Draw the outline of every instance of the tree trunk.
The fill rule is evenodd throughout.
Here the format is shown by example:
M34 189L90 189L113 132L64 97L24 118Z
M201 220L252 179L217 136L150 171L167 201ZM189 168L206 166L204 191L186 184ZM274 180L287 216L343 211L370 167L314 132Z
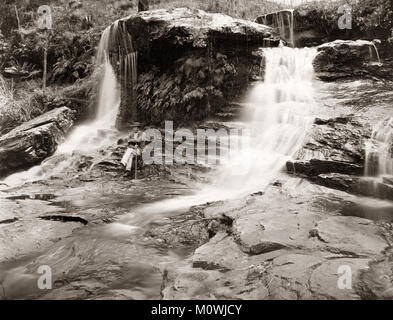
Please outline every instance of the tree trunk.
M46 36L44 51L43 71L43 90L47 89L46 88L47 76L47 64L48 46L48 35L46 30L45 33L45 38Z

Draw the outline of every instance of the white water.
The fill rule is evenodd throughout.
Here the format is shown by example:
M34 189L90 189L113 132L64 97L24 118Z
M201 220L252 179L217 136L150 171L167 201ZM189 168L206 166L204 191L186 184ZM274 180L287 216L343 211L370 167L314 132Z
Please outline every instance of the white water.
M96 59L96 68L95 72L102 72L101 78L98 91L98 102L96 115L94 119L86 123L76 127L62 144L60 144L55 154L51 157L47 159L40 165L23 172L18 173L8 176L3 182L9 186L18 185L25 182L46 178L59 173L70 165L72 161L71 156L74 151L79 151L97 150L112 143L116 137L117 131L115 127L117 116L119 112L120 102L120 86L108 57L112 31L118 31L112 25L103 32L98 49Z
M254 86L246 99L245 118L252 119L246 124L251 133L249 146L241 149L236 155L223 164L216 174L212 178L213 184L202 187L196 195L182 197L160 202L143 207L140 212L174 211L191 206L208 202L241 197L256 192L263 191L278 175L288 160L292 158L301 147L308 131L314 120L314 104L313 83L314 75L312 63L317 51L312 48L296 49L285 47L265 49L266 66L265 81ZM133 221L124 216L123 223L129 223Z
M390 118L381 122L374 128L371 139L366 143L366 176L373 177L381 177L387 175L393 175L393 160L392 156L393 140L393 118Z
M372 42L370 46L370 61L373 62L373 50L375 53L378 64L382 64L381 63L379 52L375 44L375 43Z

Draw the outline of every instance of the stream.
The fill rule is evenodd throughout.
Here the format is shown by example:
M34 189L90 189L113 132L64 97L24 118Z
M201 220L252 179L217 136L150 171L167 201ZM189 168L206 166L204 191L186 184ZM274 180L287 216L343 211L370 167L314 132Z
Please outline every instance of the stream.
M275 180L301 182L300 178L290 178L282 169L301 147L316 115L332 117L355 113L368 122L376 124L389 114L391 91L382 86L370 88L368 81L324 83L314 79L311 61L316 53L314 49L275 48L266 50L267 67L265 81L254 85L244 103L244 113L240 121L251 130L251 144L230 161L207 173L199 168L172 166L170 175L165 174L133 180L118 172L103 169L96 164L109 157L115 143L122 136L112 129L117 112L98 112L98 118L89 124L77 128L52 158L26 172L9 177L5 182L14 186L1 189L0 194L4 214L0 214L0 220L5 221L18 211L17 220L0 224L0 236L21 233L21 239L14 239L18 247L1 249L0 270L0 295L8 299L160 299L165 270L186 261L199 245L195 242L188 245L165 245L160 237L152 237L148 234L157 228L170 229L174 220L190 211L190 207L220 200L237 199L269 189ZM358 205L346 204L345 199L339 205L344 216L356 216L374 220L393 221L393 204L387 201L358 197ZM114 76L109 63L106 63L102 98L105 102L100 109L119 104ZM53 290L40 290L37 285L38 269L42 265L52 268ZM99 135L102 144L90 151L92 141L83 139ZM78 170L88 157L90 169L81 174ZM362 107L362 103L371 99L374 107ZM329 200L323 205L329 211ZM313 200L314 194L311 190L309 200ZM24 238L23 234L35 233ZM210 182L206 184L206 174Z

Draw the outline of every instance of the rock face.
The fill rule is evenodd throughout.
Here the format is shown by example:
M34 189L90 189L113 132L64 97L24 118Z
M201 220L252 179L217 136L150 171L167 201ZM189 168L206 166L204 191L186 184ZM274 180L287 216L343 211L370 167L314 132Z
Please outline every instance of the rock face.
M287 162L286 166L289 173L299 175L307 178L311 181L323 186L330 188L348 192L355 194L393 200L393 187L389 177L379 180L364 177L365 169L365 143L371 136L371 132L370 128L364 127L353 115L329 119L317 119L304 146L298 153L295 160Z
M308 47L317 46L327 41L327 37L316 28L313 22L309 18L309 13L303 10L299 10L283 10L257 17L255 21L261 24L270 26L277 29L280 33L280 35L285 41L289 43L293 41L293 46L298 47Z
M361 73L365 66L373 62L378 62L377 50L373 43L373 42L361 40L354 41L344 40L337 40L332 42L326 43L318 47L318 53L314 60L314 68L318 77L324 80L333 80L339 78L348 77L352 76L356 73Z
M304 146L298 153L295 160L287 162L287 172L295 174L305 176L312 181L324 186L345 191L355 191L359 182L358 176L364 175L364 164L365 158L364 143L370 136L371 131L365 128L355 119L351 116L328 119L316 119L307 141Z
M321 119L316 119L307 141L304 146L298 153L296 162L291 161L287 163L287 167L288 171L313 176L330 173L356 174L361 175L364 171L364 160L365 156L364 149L364 141L370 137L370 131L366 129L355 119L351 116L343 117L325 120Z
M387 0L372 1L374 2L360 1L352 1L346 4L342 2L338 1L320 2L322 1L305 1L294 9L294 21L296 44L298 47L311 46L316 46L326 42L333 41L339 39L348 40L365 39L369 40L376 39L388 39L391 33L392 9L391 1ZM340 18L345 25L349 21L344 14L350 11L359 18L352 22L350 27L342 29L338 22ZM262 20L268 16L268 26L272 20L271 17L275 18L274 16L286 10L272 13L266 16L259 17L258 20ZM287 19L280 21L286 23Z
M144 122L159 123L165 120L172 120L182 122L202 119L217 112L222 108L237 100L247 89L249 83L260 76L263 54L258 48L265 46L278 46L279 38L270 27L247 21L233 18L220 14L207 13L203 11L180 8L172 10L158 10L143 12L119 21L131 36L134 50L138 52L138 76L137 94L138 120ZM121 110L126 116L127 111ZM122 121L127 123L127 117Z
M382 291L375 281L385 282L386 287L391 287L390 281L369 275L369 263L388 247L388 241L382 236L380 227L372 221L358 217L340 215L340 206L346 201L355 201L356 197L345 193L311 185L306 180L290 179L267 189L264 194L253 195L243 199L231 200L209 205L203 211L206 219L217 219L217 223L225 221L225 225L206 243L197 249L191 257L183 263L170 265L164 274L162 295L164 299L250 299L255 300L274 299L359 299L365 295L359 285L366 284L376 290ZM352 287L344 290L338 285L343 266L352 270ZM375 268L388 268L386 264Z
M19 170L26 169L34 165L38 164L47 157L54 153L58 145L73 125L73 112L69 109L65 107L61 107L48 112L34 119L19 126L0 138L0 178Z

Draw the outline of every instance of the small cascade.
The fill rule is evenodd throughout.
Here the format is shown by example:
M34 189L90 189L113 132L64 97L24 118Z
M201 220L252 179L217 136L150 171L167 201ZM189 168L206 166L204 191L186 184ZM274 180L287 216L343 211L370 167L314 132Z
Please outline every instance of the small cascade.
M375 44L375 43L372 42L369 48L370 56L370 61L373 62L378 62L376 63L381 64L381 62L379 52ZM374 56L376 56L375 57L377 61L375 61ZM375 52L375 55L374 54Z
M250 135L248 144L230 158L228 162L223 164L218 173L215 184L208 188L210 194L215 194L217 199L247 194L261 190L275 178L288 160L301 148L309 128L311 127L314 119L314 103L313 88L314 72L312 62L317 52L314 48L299 49L284 47L264 49L266 66L264 81L255 85L245 101L246 106L244 116L249 121L247 125Z
M122 104L120 110L118 122L118 126L121 126L122 119L134 120L135 121L137 120L136 107L136 92L135 88L137 84L137 60L138 56L137 52L131 52L121 57L120 64L120 73L122 92ZM132 105L132 108L128 107Z
M389 175L393 176L393 118L380 122L373 131L371 139L366 143L366 176L371 177L380 177L384 176Z
M253 87L244 102L245 131L237 138L236 143L240 147L234 152L230 151L228 156L222 160L220 166L212 179L212 184L201 186L201 190L197 194L155 203L144 208L147 212L164 208L170 211L212 201L237 198L256 192L263 191L279 174L287 162L301 149L309 129L311 128L315 118L314 83L314 71L312 63L317 53L316 48L307 48L299 49L282 46L282 47L265 49L265 80L258 83Z
M381 122L374 128L371 139L366 142L366 150L365 177L361 182L361 188L363 193L381 199L391 199L393 194L393 118L390 118Z
M59 147L54 155L46 160L40 165L23 172L14 174L8 177L3 181L8 185L14 185L29 181L46 178L50 176L58 174L73 166L74 160L72 156L79 153L87 153L99 157L98 151L104 147L113 144L119 135L116 127L123 103L129 108L127 97L131 96L134 100L133 90L137 81L137 53L133 50L132 40L122 20L118 20L104 30L97 50L94 73L99 75L100 80L97 89L97 97L96 110L93 119L76 127Z
M265 25L269 25L273 27L278 29L281 38L285 40L291 47L295 47L294 34L294 11L295 10L291 9L284 10L269 14L260 17L260 21Z

